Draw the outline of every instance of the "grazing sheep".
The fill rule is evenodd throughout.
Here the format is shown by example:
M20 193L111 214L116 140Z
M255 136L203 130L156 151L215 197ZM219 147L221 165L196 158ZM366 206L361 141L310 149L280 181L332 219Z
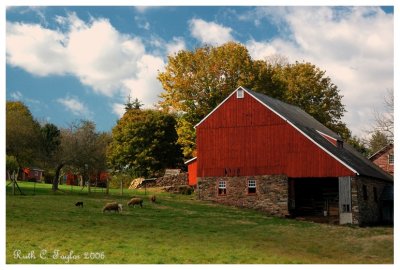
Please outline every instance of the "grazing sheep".
M83 209L83 202L81 201L77 202L76 201L75 206L81 206Z
M103 214L106 211L112 211L119 212L121 210L122 212L122 205L121 207L115 202L111 202L113 203L108 203L104 206L102 212L103 210Z
M153 194L150 198L151 202L154 203L156 202L156 196L154 195Z
M119 211L122 212L123 206L122 204L118 204Z
M142 208L143 199L139 198L132 198L127 204L128 206L133 205L135 207L136 204L140 205Z

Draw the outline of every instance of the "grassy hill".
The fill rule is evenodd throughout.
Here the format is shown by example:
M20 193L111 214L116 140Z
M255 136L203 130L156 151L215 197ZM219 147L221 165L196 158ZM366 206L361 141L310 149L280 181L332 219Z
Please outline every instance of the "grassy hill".
M195 194L190 196L168 194L156 189L148 189L146 197L143 190L125 191L123 196L119 196L119 190L111 190L111 195L107 196L100 192L88 194L77 187L72 188L61 185L61 192L52 193L50 185L37 184L33 193L33 183L20 183L25 196L12 196L9 185L6 190L6 260L7 264L20 263L58 263L174 264L221 264L230 263L234 264L305 263L393 263L393 227L377 227L365 228L329 225L271 217L253 210L241 209L196 200ZM102 213L102 208L106 202L115 201L125 204L122 213ZM126 202L133 195L144 198L144 208L127 208ZM148 194L156 194L158 203L152 204L148 199ZM76 201L84 201L84 208L74 206Z

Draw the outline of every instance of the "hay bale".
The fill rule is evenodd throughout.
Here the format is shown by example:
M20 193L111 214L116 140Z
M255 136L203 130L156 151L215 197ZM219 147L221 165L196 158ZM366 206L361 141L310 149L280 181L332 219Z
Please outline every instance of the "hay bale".
M128 189L137 189L142 183L145 179L143 178L137 178L132 180Z

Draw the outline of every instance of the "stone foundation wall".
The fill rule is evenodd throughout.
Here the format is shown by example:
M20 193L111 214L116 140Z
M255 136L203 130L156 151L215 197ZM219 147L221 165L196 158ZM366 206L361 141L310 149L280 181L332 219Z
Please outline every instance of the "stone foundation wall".
M379 200L381 194L385 186L390 183L382 180L360 176L356 176L358 177L353 177L351 182L352 188L352 203L353 223L361 225L361 226L366 225L378 224L382 221L381 214L382 206ZM367 198L364 198L364 190L363 186L367 187L366 188L367 194ZM374 187L376 188L377 194L377 200L375 200L374 193Z
M240 207L256 209L273 215L283 217L289 214L288 209L288 178L284 175L263 175L265 176L245 177L208 177L198 178L198 190L200 199L213 201L219 203ZM247 185L250 178L256 180L256 194L248 194L248 189ZM226 195L218 195L218 187L219 181L226 181Z

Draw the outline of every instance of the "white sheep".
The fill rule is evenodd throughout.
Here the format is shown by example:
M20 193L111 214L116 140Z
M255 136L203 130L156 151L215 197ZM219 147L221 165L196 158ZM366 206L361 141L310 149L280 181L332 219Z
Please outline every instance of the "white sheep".
M128 202L127 204L128 206L133 205L135 207L136 204L140 205L142 208L143 199L139 198L133 198L129 201Z
M103 214L106 211L113 211L117 212L122 211L122 205L115 202L110 202L112 203L107 203L103 208Z

